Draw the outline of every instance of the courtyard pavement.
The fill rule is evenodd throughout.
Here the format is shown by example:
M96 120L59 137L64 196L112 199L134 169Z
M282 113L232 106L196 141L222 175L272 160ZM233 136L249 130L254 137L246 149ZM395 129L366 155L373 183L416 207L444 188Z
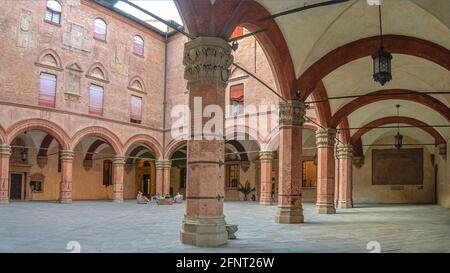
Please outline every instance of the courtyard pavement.
M138 205L133 200L121 204L105 201L76 201L72 204L62 204L46 202L14 202L0 206L0 252L71 252L67 248L69 241L76 241L81 245L81 252L369 252L368 246L380 247L381 252L450 252L450 210L434 205L358 205L353 209L338 210L336 215L319 215L315 213L313 204L304 204L305 224L283 225L274 223L276 206L263 207L253 202L225 202L226 222L239 225L239 230L236 234L238 239L229 241L225 246L213 248L201 248L180 244L179 233L185 205L162 206L154 205Z

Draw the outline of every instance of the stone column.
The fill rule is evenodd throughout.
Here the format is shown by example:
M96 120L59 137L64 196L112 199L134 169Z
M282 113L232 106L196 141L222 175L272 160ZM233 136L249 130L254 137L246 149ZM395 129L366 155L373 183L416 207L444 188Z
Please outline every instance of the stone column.
M61 173L60 196L60 203L72 203L72 176L73 166L74 152L70 150L61 150L60 152L61 168Z
M272 167L273 151L260 151L260 176L261 180L260 195L260 205L272 205Z
M337 155L339 159L339 191L338 204L338 208L353 208L352 191L353 188L352 183L352 164L353 150L352 145L346 144L348 145L338 145Z
M336 131L335 129L318 129L316 132L316 139L318 162L317 196L317 200L316 209L319 214L335 214L334 194L335 164L334 150Z
M335 188L335 192L334 201L335 207L338 207L339 191L339 176L340 172L339 168L340 164L339 163L339 159L337 155L337 151L335 149Z
M11 153L11 147L7 145L1 145L0 148L0 203L8 203L9 201L9 161Z
M159 160L161 161L156 161L156 191L157 195L158 193L162 195L170 194L170 177L171 161L169 160Z
M123 202L124 175L124 171L125 163L126 162L125 157L121 156L115 156L112 160L112 165L113 171L112 169L113 190L113 201L119 203Z
M188 82L189 98L189 105L191 114L190 131L190 137L187 143L187 175L186 210L181 230L180 237L182 243L198 246L217 246L227 243L227 235L225 219L223 212L224 190L224 150L225 144L223 136L224 124L223 111L225 107L225 90L230 72L229 67L233 60L230 46L224 39L211 37L199 37L185 44L183 64L185 65L185 78ZM215 105L215 110L219 108L222 112L222 117L214 117L222 122L222 126L215 126L213 135L203 135L201 131L203 127L211 118L202 118L203 110L209 105Z
M275 218L275 222L285 224L304 223L302 204L301 190L302 178L302 129L306 108L305 103L298 101L280 102L279 117L279 136L280 140L279 145L279 160L278 203L278 210Z

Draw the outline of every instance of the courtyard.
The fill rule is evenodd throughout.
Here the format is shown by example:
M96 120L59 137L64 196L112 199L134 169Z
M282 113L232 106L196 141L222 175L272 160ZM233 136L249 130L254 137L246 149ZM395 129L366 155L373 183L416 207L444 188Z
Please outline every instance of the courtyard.
M450 211L437 205L357 205L351 209L339 210L333 215L316 214L314 204L304 204L305 224L281 225L274 222L277 206L262 206L253 202L225 202L224 211L227 223L239 225L236 240L229 240L226 246L215 248L202 248L182 244L178 238L186 205L159 206L154 204L148 205L139 205L132 201L127 201L121 204L105 201L78 201L71 204L62 204L47 202L12 202L6 206L0 206L0 252L54 252L58 253L71 252L67 248L68 242L75 241L80 244L82 252L244 252L372 252L367 249L367 244L372 241L378 242L382 252L450 252Z

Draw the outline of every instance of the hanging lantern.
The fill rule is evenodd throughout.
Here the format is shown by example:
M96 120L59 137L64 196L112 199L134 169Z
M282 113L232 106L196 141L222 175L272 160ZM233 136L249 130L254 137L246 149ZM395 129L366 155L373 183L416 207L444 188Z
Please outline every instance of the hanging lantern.
M403 144L403 136L398 132L396 133L398 134L394 136L395 142L394 141L395 145L394 143L395 148L400 149L402 148Z
M380 36L380 48L372 55L373 63L373 77L374 81L379 82L383 86L392 79L391 66L392 54L385 50L383 42L382 18L381 15L381 3L379 6Z
M378 82L383 86L392 79L391 68L391 66L392 54L385 50L383 46L379 49L379 50L372 55L373 63L373 77L374 81Z
M25 148L24 148L21 153L21 160L25 162L26 160L27 162L27 153Z

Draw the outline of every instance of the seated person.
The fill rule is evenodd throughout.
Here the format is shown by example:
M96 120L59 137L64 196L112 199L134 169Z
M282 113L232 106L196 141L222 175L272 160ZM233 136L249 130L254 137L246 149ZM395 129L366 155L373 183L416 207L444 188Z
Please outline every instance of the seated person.
M140 204L147 204L151 201L146 197L144 196L142 192L139 191L137 195L137 203Z
M174 198L174 202L177 203L183 203L183 195L182 195L178 192L176 196Z

